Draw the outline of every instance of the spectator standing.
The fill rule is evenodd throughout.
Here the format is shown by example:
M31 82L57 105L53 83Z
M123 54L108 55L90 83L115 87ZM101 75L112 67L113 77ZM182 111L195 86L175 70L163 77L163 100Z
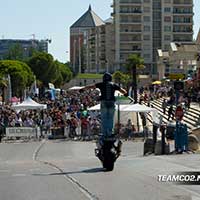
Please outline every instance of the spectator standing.
M163 114L165 114L167 106L167 102L165 98L162 103Z
M173 105L170 105L169 109L168 110L168 119L169 121L171 117L173 121L174 117Z

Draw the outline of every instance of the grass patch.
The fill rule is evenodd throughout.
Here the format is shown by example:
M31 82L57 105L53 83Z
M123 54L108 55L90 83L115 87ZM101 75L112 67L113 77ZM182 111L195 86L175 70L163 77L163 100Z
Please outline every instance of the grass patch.
M104 74L91 74L87 73L89 74L85 73L81 73L83 74L79 74L75 77L81 79L101 79L103 75Z

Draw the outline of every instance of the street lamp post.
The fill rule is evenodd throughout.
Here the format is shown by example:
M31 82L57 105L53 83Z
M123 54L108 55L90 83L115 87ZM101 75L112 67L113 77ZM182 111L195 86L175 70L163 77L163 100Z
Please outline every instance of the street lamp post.
M136 105L137 101L137 79L136 75L137 71L136 69L136 65L133 65L132 70L132 93L134 97L134 102Z

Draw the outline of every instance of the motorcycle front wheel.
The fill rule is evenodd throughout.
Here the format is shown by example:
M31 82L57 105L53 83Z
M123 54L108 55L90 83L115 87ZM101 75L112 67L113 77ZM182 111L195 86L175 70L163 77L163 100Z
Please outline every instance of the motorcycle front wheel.
M104 158L102 162L103 164L103 168L107 171L112 171L114 168L115 156L113 152L106 152L106 155L105 153Z

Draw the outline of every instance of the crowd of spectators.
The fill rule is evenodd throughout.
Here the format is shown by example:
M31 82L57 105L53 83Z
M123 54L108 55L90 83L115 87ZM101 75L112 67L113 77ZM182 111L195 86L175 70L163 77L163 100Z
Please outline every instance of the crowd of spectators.
M55 100L51 100L51 97L50 93L44 97L44 96L40 99L36 96L31 98L39 103L47 104L47 109L43 110L27 110L17 111L12 108L12 105L6 104L0 105L0 122L1 128L12 127L39 127L41 135L47 135L51 133L54 129L60 129L63 133L67 128L69 137L73 138L77 137L81 137L82 139L96 135L100 132L101 117L99 111L88 111L88 108L93 106L99 103L99 90L92 90L85 91L81 93L77 90L67 91L61 91ZM172 86L153 85L146 87L141 87L138 92L139 92L139 103L145 102L148 106L152 106L151 101L164 97L162 105L163 113L164 115L168 106L168 119L172 118L173 120L174 114L173 105L177 104L176 103L176 99L175 92ZM185 108L189 108L191 101L195 101L200 102L200 90L194 89L192 88L186 92L181 92L177 103L184 103ZM128 138L132 137L137 128L129 119L126 124L123 125L125 134ZM141 116L143 128L146 126L146 117L142 115ZM115 129L117 132L121 125L115 124Z
M80 136L84 138L93 134L97 134L100 128L100 117L98 112L90 112L86 109L98 103L99 91L85 91L83 94L78 91L70 91L64 92L62 91L60 95L58 95L56 99L52 101L50 94L40 100L38 97L34 97L33 100L47 105L47 109L43 110L25 110L17 111L12 108L12 105L4 105L6 104L0 106L0 121L1 127L39 127L42 135L48 134L53 130L60 129L63 133L65 128L67 128L69 133L69 137L73 137ZM78 127L81 127L81 133L78 133Z

